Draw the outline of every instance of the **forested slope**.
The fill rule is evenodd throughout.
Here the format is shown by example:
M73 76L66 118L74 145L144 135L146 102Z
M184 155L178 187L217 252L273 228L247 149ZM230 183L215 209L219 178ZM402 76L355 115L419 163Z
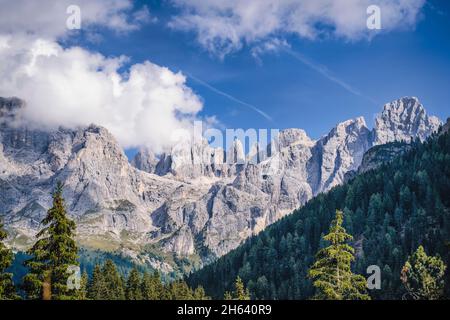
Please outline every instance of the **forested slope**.
M408 257L419 245L423 245L428 254L440 255L449 266L450 212L450 135L446 133L439 136L434 135L424 143L415 142L409 152L378 168L357 176L346 184L332 189L328 193L319 195L310 201L303 207L268 228L257 236L252 237L235 250L188 277L191 286L202 285L210 296L220 298L226 290L231 290L236 277L240 276L254 299L306 299L311 297L314 291L311 282L307 277L307 272L314 260L314 256L320 247L324 246L321 236L327 232L336 209L342 209L344 213L344 227L353 235L355 240L352 244L356 250L357 258L353 268L355 272L365 275L367 266L376 264L381 268L382 289L370 291L372 298L400 299L404 293L400 279L401 269ZM449 278L447 269L446 282L446 296L449 297Z

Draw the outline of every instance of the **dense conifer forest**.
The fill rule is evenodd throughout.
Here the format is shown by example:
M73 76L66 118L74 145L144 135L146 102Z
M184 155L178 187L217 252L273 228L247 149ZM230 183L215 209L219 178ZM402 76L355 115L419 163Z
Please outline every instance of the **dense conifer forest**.
M323 237L328 231L337 209L343 211L343 228L354 237L350 244L355 250L355 260L352 264L352 270L356 273L367 277L367 266L378 265L381 271L381 288L368 291L372 299L428 298L413 292L405 275L412 276L410 260L420 258L422 265L426 265L438 279L433 283L441 287L446 283L445 294L439 289L438 297L450 297L449 284L449 270L444 275L445 265L450 265L450 134L439 135L435 134L424 143L416 141L409 152L378 168L357 176L344 185L336 187L327 193L318 195L304 206L269 227L258 235L250 238L236 249L188 277L188 283L192 286L202 285L208 295L217 298L232 287L236 277L240 277L249 290L252 299L308 299L318 293L308 273L315 260L316 253L330 244ZM420 286L426 275L415 276L414 286Z
M450 134L435 134L424 143L414 142L410 151L375 169L355 177L346 184L319 195L302 207L269 227L217 261L190 275L185 280L165 281L158 272L148 272L131 265L117 265L110 259L77 277L68 269L80 266L79 249L74 240L76 224L68 218L62 192L63 186L58 183L53 194L53 205L42 222L43 227L37 235L35 244L25 254L18 254L24 268L11 267L14 255L3 243L7 236L0 223L0 299L158 300L223 299L247 300L256 299L440 299L449 297L449 271L446 267L450 258ZM367 267L376 265L381 271L380 289L366 289ZM119 269L123 267L132 269L126 274ZM19 284L13 281L19 276L23 279Z

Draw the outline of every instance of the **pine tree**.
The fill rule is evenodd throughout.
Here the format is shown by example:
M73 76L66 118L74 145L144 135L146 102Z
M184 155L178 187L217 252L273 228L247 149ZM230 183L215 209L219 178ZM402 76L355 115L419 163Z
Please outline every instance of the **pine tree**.
M415 253L410 256L401 271L401 280L407 292L405 298L410 298L424 300L434 300L442 298L444 291L444 278L446 267L440 257L428 256L422 246L419 246Z
M112 260L108 259L105 263L102 270L105 287L105 294L101 299L108 300L125 300L125 293L123 280L118 271L115 265Z
M193 292L185 282L181 280L176 280L169 284L167 288L170 294L170 300L192 300L193 298Z
M11 266L13 259L13 255L12 251L5 246L3 242L7 237L6 233L3 229L3 225L0 220L0 300L13 299L17 298L14 287L12 279L12 274L6 272L6 269Z
M232 294L228 291L227 290L224 294L224 300L233 300L233 298Z
M250 300L250 294L248 289L246 289L241 278L239 276L236 278L235 285L235 290L233 294L233 299L236 300Z
M142 298L145 300L160 300L164 298L164 287L161 280L159 273L155 271L151 276L148 272L143 274L141 286Z
M343 219L343 213L337 209L335 220L332 221L329 233L322 237L331 244L326 248L320 249L316 256L316 261L309 270L309 277L313 279L313 284L316 289L315 299L334 300L347 300L362 299L366 300L371 298L366 293L366 281L364 277L352 273L351 268L351 262L354 261L354 249L346 243L352 239L352 236L346 233L346 230L342 227Z
M165 288L161 279L160 273L157 271L156 270L153 274L152 278L154 290L154 293L156 297L155 299L160 300L165 296L167 297L167 294Z
M37 235L37 242L26 252L33 257L25 262L25 266L29 268L30 272L24 277L24 288L29 299L67 299L76 298L76 289L70 289L66 286L69 275L68 266L78 266L77 255L78 250L74 239L75 223L67 217L64 201L62 194L62 184L58 182L53 195L53 206L48 210L47 215L41 223L44 227Z
M142 300L141 281L139 273L136 268L133 268L130 273L128 277L126 288L126 299L129 300Z
M88 298L88 291L89 279L88 275L86 271L84 271L81 277L80 284L80 289L78 290L77 299L80 300L87 300Z
M383 290L371 290L370 294L373 299L401 299L405 291L400 276L402 268L408 258L422 243L433 250L432 255L439 255L448 267L450 263L450 198L448 192L450 181L449 161L450 157L450 133L427 140L423 145L409 145L410 150L382 166L358 175L346 184L336 187L326 193L318 195L299 209L274 224L216 261L189 275L187 281L192 286L202 285L213 297L221 297L238 275L244 280L251 294L251 299L262 299L258 287L258 278L265 276L270 286L270 299L306 299L313 296L316 290L307 276L308 270L315 261L314 257L318 250L329 246L319 247L321 234L327 234L337 206L347 208L343 225L347 232L353 235L358 246L358 256L351 269L356 273L364 275L369 265L377 265L382 269L381 285ZM450 298L450 270L446 268L444 298ZM287 242L289 232L293 237L293 243ZM384 157L384 146L379 154ZM351 216L351 224L347 216L347 211ZM347 228L352 224L352 232Z
M145 300L157 300L156 296L154 293L153 283L152 282L152 278L148 272L145 272L142 278L141 287L142 298Z
M193 297L194 300L209 300L209 298L206 294L202 286L199 286L194 290Z
M107 290L106 286L101 267L99 264L96 264L94 268L91 280L88 286L88 298L90 299L97 300L101 300L106 299Z

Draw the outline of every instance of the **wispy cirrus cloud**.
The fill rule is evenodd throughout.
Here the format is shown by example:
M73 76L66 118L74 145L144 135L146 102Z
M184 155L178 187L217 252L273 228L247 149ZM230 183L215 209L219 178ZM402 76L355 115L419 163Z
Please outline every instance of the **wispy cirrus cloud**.
M313 61L307 57L300 53L296 52L292 50L285 50L287 53L310 68L317 72L329 80L335 83L341 87L354 95L361 96L360 91L349 84L332 73L327 67L323 65Z
M363 98L371 102L376 105L378 104L371 98L364 95L361 91L344 80L329 70L329 68L311 59L300 53L288 48L288 49L283 50L297 60L311 69L315 71L321 75L325 78L334 83L348 92L352 94Z
M263 117L267 120L271 122L273 122L273 118L265 112L259 108L253 105L235 97L219 89L200 79L186 72L185 72L188 77L192 79L196 82L213 92L222 96L232 101L248 108L254 111Z

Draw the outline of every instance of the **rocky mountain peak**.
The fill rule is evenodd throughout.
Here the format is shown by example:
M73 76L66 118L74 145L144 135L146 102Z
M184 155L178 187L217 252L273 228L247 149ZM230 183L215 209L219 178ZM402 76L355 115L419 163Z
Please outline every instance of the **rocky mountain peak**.
M4 98L0 97L0 125L3 123L7 122L11 123L12 121L16 120L16 116L18 111L25 106L25 102L22 100L18 98L14 97L8 98Z
M311 139L303 129L291 128L287 129L285 129L280 132L279 137L279 144L281 148L284 148L290 146L299 144L301 145L308 146L312 146L315 142L315 141Z
M314 175L312 180L315 193L326 191L344 181L344 176L347 171L354 170L358 167L361 162L363 155L370 147L370 131L367 127L363 116L357 118L348 120L338 124L324 137L320 139L314 149L314 154L317 159L316 161L322 165L318 169L318 175Z
M153 152L146 148L140 148L133 159L131 161L131 165L135 167L140 170L150 173L154 173L158 164L159 160Z
M349 135L357 135L361 133L365 134L368 133L369 129L368 129L364 118L362 117L358 117L354 119L350 119L337 124L330 132L328 136L329 137L335 136L344 138Z
M416 97L404 97L385 104L382 113L376 117L374 131L374 144L377 145L395 141L404 141L408 142L412 139L418 138L423 141L425 138L438 129L441 123L439 119L433 116L428 116L424 107Z
M208 252L206 259L224 254L238 246L243 240L299 207L314 196L344 182L346 173L357 170L365 153L372 147L385 141L426 136L435 130L440 122L436 118L427 116L423 107L416 98L403 98L386 105L377 120L374 130L370 131L362 117L340 122L326 135L315 141L309 137L304 130L292 128L280 131L278 139L271 137L274 153L263 153L265 146L256 144L250 148L247 158L240 139L232 140L228 150L211 147L206 140L177 144L165 153L156 155L146 149L141 149L130 164L121 147L107 129L96 125L75 129L56 129L50 132L11 125L10 121L0 122L0 213L5 214L5 223L13 235L11 243L24 238L32 240L42 218L51 203L51 192L57 179L65 184L64 194L70 215L77 223L78 240L84 245L96 248L127 248L145 256L141 249L150 244L166 253L185 255ZM0 99L0 115L5 121L24 103L18 99ZM257 159L251 163L245 163L245 159Z

